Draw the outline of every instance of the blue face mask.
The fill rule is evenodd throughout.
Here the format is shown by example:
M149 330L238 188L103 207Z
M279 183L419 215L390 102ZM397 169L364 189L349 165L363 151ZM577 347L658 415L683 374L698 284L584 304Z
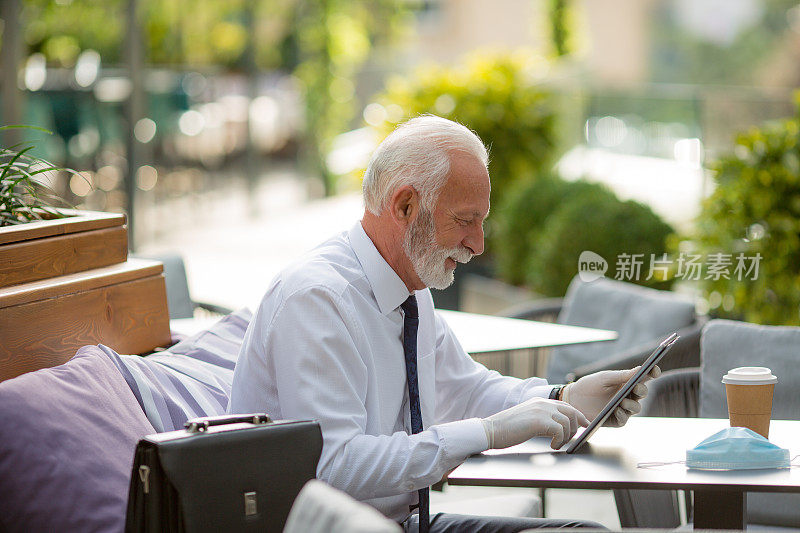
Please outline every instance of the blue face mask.
M789 450L781 448L771 443L765 438L749 429L740 427L731 427L723 430L705 439L694 448L686 451L686 467L700 469L725 470L790 468Z

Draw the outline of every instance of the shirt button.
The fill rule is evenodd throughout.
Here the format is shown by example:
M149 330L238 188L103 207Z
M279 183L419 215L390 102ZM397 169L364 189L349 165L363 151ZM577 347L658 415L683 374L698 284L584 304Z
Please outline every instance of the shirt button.
M412 483L408 483L406 486L406 490L411 491L415 490L414 489L414 485Z

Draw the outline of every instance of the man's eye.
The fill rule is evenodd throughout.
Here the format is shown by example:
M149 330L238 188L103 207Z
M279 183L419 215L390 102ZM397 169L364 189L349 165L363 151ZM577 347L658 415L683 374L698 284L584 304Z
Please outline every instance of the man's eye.
M469 225L470 221L465 219L456 218L456 222L460 225L462 226L466 226Z

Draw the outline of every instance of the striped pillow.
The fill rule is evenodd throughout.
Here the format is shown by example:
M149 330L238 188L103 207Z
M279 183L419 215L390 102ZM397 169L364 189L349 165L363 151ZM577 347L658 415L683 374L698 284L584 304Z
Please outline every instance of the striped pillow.
M248 309L243 309L222 318L210 328L185 339L167 350L144 357L132 355L121 355L104 345L98 345L116 365L129 385L147 418L158 432L181 429L187 420L195 417L225 415L230 396L234 367L244 335L252 315Z

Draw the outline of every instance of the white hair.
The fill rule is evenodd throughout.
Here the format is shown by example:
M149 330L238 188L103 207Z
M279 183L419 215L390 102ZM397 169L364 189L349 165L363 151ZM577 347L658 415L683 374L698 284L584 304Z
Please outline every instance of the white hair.
M372 214L379 215L396 190L410 184L419 194L422 209L432 210L449 173L451 152L462 151L475 156L487 167L488 153L480 138L472 131L459 123L433 115L423 115L399 125L375 150L366 169L362 186L365 206Z

